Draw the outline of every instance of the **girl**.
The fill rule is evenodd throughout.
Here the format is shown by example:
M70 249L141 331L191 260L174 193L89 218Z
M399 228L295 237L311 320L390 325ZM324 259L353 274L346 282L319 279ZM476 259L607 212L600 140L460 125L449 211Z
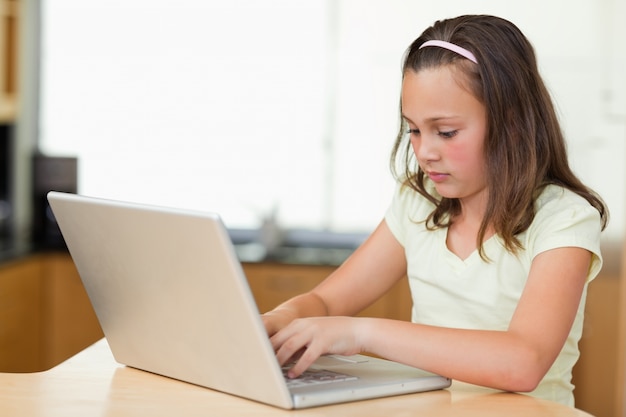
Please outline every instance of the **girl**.
M568 165L564 140L551 99L540 76L532 46L518 28L506 20L492 16L474 15L438 21L413 42L404 58L401 98L401 126L391 158L398 187L384 219L359 249L317 288L290 300L262 316L281 365L298 356L288 376L297 377L322 354L351 354L367 352L466 382L509 391L528 392L536 396L573 405L572 369L579 355L577 344L581 337L586 287L601 269L600 234L608 220L608 211L600 197L578 180ZM351 317L381 297L392 285L408 275L413 300L412 322Z

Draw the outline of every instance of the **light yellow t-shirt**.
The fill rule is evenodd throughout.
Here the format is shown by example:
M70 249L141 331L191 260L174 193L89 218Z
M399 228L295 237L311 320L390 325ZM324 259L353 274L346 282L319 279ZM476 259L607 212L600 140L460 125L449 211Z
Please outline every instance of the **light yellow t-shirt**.
M384 219L391 231L405 249L407 261L407 272L413 300L412 322L452 328L495 330L506 330L523 291L533 258L540 253L554 248L571 246L584 248L592 252L593 256L587 280L588 284L601 270L600 236L601 226L599 212L584 199L572 192L557 186L547 186L536 202L536 215L529 229L518 236L524 249L516 256L506 250L499 236L494 236L484 243L484 251L492 263L484 262L476 251L463 261L446 247L447 229L427 230L423 221L433 209L433 205L416 192L407 187L398 187ZM578 342L582 334L586 288L574 323L564 346L555 362L532 395L573 406L574 400L571 379L572 369L579 356Z

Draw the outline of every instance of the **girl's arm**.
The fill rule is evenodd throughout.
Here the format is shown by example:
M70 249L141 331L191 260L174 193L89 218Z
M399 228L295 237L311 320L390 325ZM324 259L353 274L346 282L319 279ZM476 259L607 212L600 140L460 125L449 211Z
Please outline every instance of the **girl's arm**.
M353 316L374 302L386 292L400 279L406 275L406 261L403 248L393 236L383 220L377 228L368 238L344 263L326 279L310 292L300 295L289 300L262 316L268 334L272 335L297 318L323 316Z
M527 283L507 331L485 331L438 328L391 321L370 321L361 327L362 349L390 359L406 363L463 381L505 390L525 392L532 391L542 379L560 352L571 329L582 295L591 259L591 253L581 248L567 247L547 251L537 256L532 264Z
M527 283L507 331L466 330L436 327L384 319L337 317L314 318L295 321L271 339L282 364L304 347L304 352L290 372L290 376L298 376L320 355L327 353L350 354L360 352L368 352L465 382L510 391L528 392L533 390L544 376L562 348L573 323L582 295L592 255L587 250L571 247L549 250L537 256L533 262Z

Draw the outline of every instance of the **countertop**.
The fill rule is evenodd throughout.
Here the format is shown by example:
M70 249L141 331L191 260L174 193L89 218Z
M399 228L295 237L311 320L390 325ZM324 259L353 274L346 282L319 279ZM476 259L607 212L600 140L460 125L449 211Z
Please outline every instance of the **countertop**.
M301 230L291 230L282 232L277 241L270 245L263 241L263 237L258 230L246 229L229 229L229 233L239 260L245 263L257 263L268 262L301 265L319 265L338 266L367 238L367 233L341 233L325 231ZM5 237L0 240L0 264L10 262L37 253L53 251L68 251L64 245L38 245L27 241Z

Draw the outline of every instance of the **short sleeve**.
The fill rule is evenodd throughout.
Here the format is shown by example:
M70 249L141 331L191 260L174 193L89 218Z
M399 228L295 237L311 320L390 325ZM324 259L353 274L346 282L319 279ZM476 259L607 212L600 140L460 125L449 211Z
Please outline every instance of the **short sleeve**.
M526 247L531 257L543 252L560 247L579 247L588 250L593 254L587 281L591 281L599 272L602 266L602 258L600 248L601 222L600 214L587 200L568 190L554 186L549 186L542 194L537 202L537 211L533 223L529 229L527 235Z
M403 219L402 198L402 188L401 184L397 184L393 196L392 201L385 214L385 220L390 230L394 236L400 243L404 245L405 238L402 217Z
M424 197L414 190L399 183L396 187L391 203L386 212L385 219L387 225L394 236L398 240L402 246L406 246L407 236L407 231L415 229L415 223L424 222L432 210L434 210L434 205Z

